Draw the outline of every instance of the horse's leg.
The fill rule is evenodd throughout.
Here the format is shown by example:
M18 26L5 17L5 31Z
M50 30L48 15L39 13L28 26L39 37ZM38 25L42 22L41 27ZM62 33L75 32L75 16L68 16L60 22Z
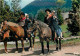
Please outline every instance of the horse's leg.
M42 50L43 55L44 53L44 45L42 40L41 44Z
M25 50L24 49L24 40L25 39L21 38L22 48L22 52L23 54Z
M59 48L61 51L61 38L59 38Z
M34 47L35 37L33 37L33 49Z
M18 41L17 40L15 41L16 45L16 52L14 53L18 53Z
M29 52L32 48L32 46L31 37L27 39L29 39L30 46L28 47L30 47L29 50Z
M47 45L48 51L49 53L49 41L47 41Z
M58 52L58 39L56 37L56 49Z
M5 52L8 53L7 50L7 41L4 41Z

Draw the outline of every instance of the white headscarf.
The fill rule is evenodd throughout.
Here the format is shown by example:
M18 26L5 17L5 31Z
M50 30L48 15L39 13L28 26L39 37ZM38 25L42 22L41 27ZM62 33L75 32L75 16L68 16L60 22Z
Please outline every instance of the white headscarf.
M25 17L29 14L25 13Z

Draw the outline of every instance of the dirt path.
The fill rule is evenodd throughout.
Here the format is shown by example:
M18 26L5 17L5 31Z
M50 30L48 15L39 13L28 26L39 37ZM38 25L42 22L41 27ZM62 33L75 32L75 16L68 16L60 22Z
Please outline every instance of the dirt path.
M12 51L11 49L11 51L9 50L7 51L9 51L11 52L7 54L4 53L4 50L0 50L0 52L3 52L1 53L0 54L0 56L80 56L80 45L76 45L76 46L63 47L62 46L62 50L60 51L55 51L54 52L55 48L50 47L50 54L47 54L47 51L45 47L45 54L44 55L40 55L41 53L41 48L40 47L36 48L35 48L34 52L32 51L30 51L26 50L25 54L23 54L20 52L16 54L15 52L14 54L15 50ZM20 49L19 48L19 50L20 50Z

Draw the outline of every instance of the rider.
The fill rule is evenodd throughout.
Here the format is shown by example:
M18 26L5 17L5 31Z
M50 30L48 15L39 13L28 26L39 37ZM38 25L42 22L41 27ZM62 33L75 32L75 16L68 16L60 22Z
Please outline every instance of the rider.
M26 12L25 15L26 19L25 22L25 26L27 26L27 30L30 25L28 24L32 21L29 19L29 16ZM34 37L34 33L32 31L31 36Z
M25 20L26 18L24 13L23 12L20 14L20 18L18 20L19 25L23 27L24 29Z
M62 38L62 30L58 24L58 20L56 16L55 15L55 11L53 10L51 14L52 14L53 22L54 29L56 33L58 38Z
M44 23L48 24L51 29L52 33L52 39L54 40L55 35L54 34L54 29L52 24L53 24L51 11L50 9L47 9L45 10L46 14L44 21Z
M29 24L31 21L29 18L29 16L26 12L25 15L26 18L25 23L25 27L26 25L28 30Z
M27 25L26 27L25 22L26 18L24 13L22 12L21 11L20 18L16 21L18 21L19 25L23 28L25 33L25 37L27 37L27 29L26 31Z

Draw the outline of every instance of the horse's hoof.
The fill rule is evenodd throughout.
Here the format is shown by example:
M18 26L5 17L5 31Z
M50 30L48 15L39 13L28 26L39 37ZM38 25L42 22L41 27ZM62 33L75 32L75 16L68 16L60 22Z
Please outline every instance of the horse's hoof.
M18 52L19 51L15 51L16 55Z
M34 48L32 48L32 51L34 51Z
M44 55L45 54L41 53L40 56Z
M57 51L53 51L52 53L55 54L53 53L57 53Z
M49 53L51 55L54 53Z
M33 50L31 49L33 48L29 48L29 51Z
M4 52L7 54L8 54L8 52Z
M55 50L58 51L58 49Z
M56 48L56 51L58 51L58 48Z
M25 54L25 51L22 51L22 54Z
M61 51L61 48L58 49Z
M49 55L51 53L48 52L47 54Z

